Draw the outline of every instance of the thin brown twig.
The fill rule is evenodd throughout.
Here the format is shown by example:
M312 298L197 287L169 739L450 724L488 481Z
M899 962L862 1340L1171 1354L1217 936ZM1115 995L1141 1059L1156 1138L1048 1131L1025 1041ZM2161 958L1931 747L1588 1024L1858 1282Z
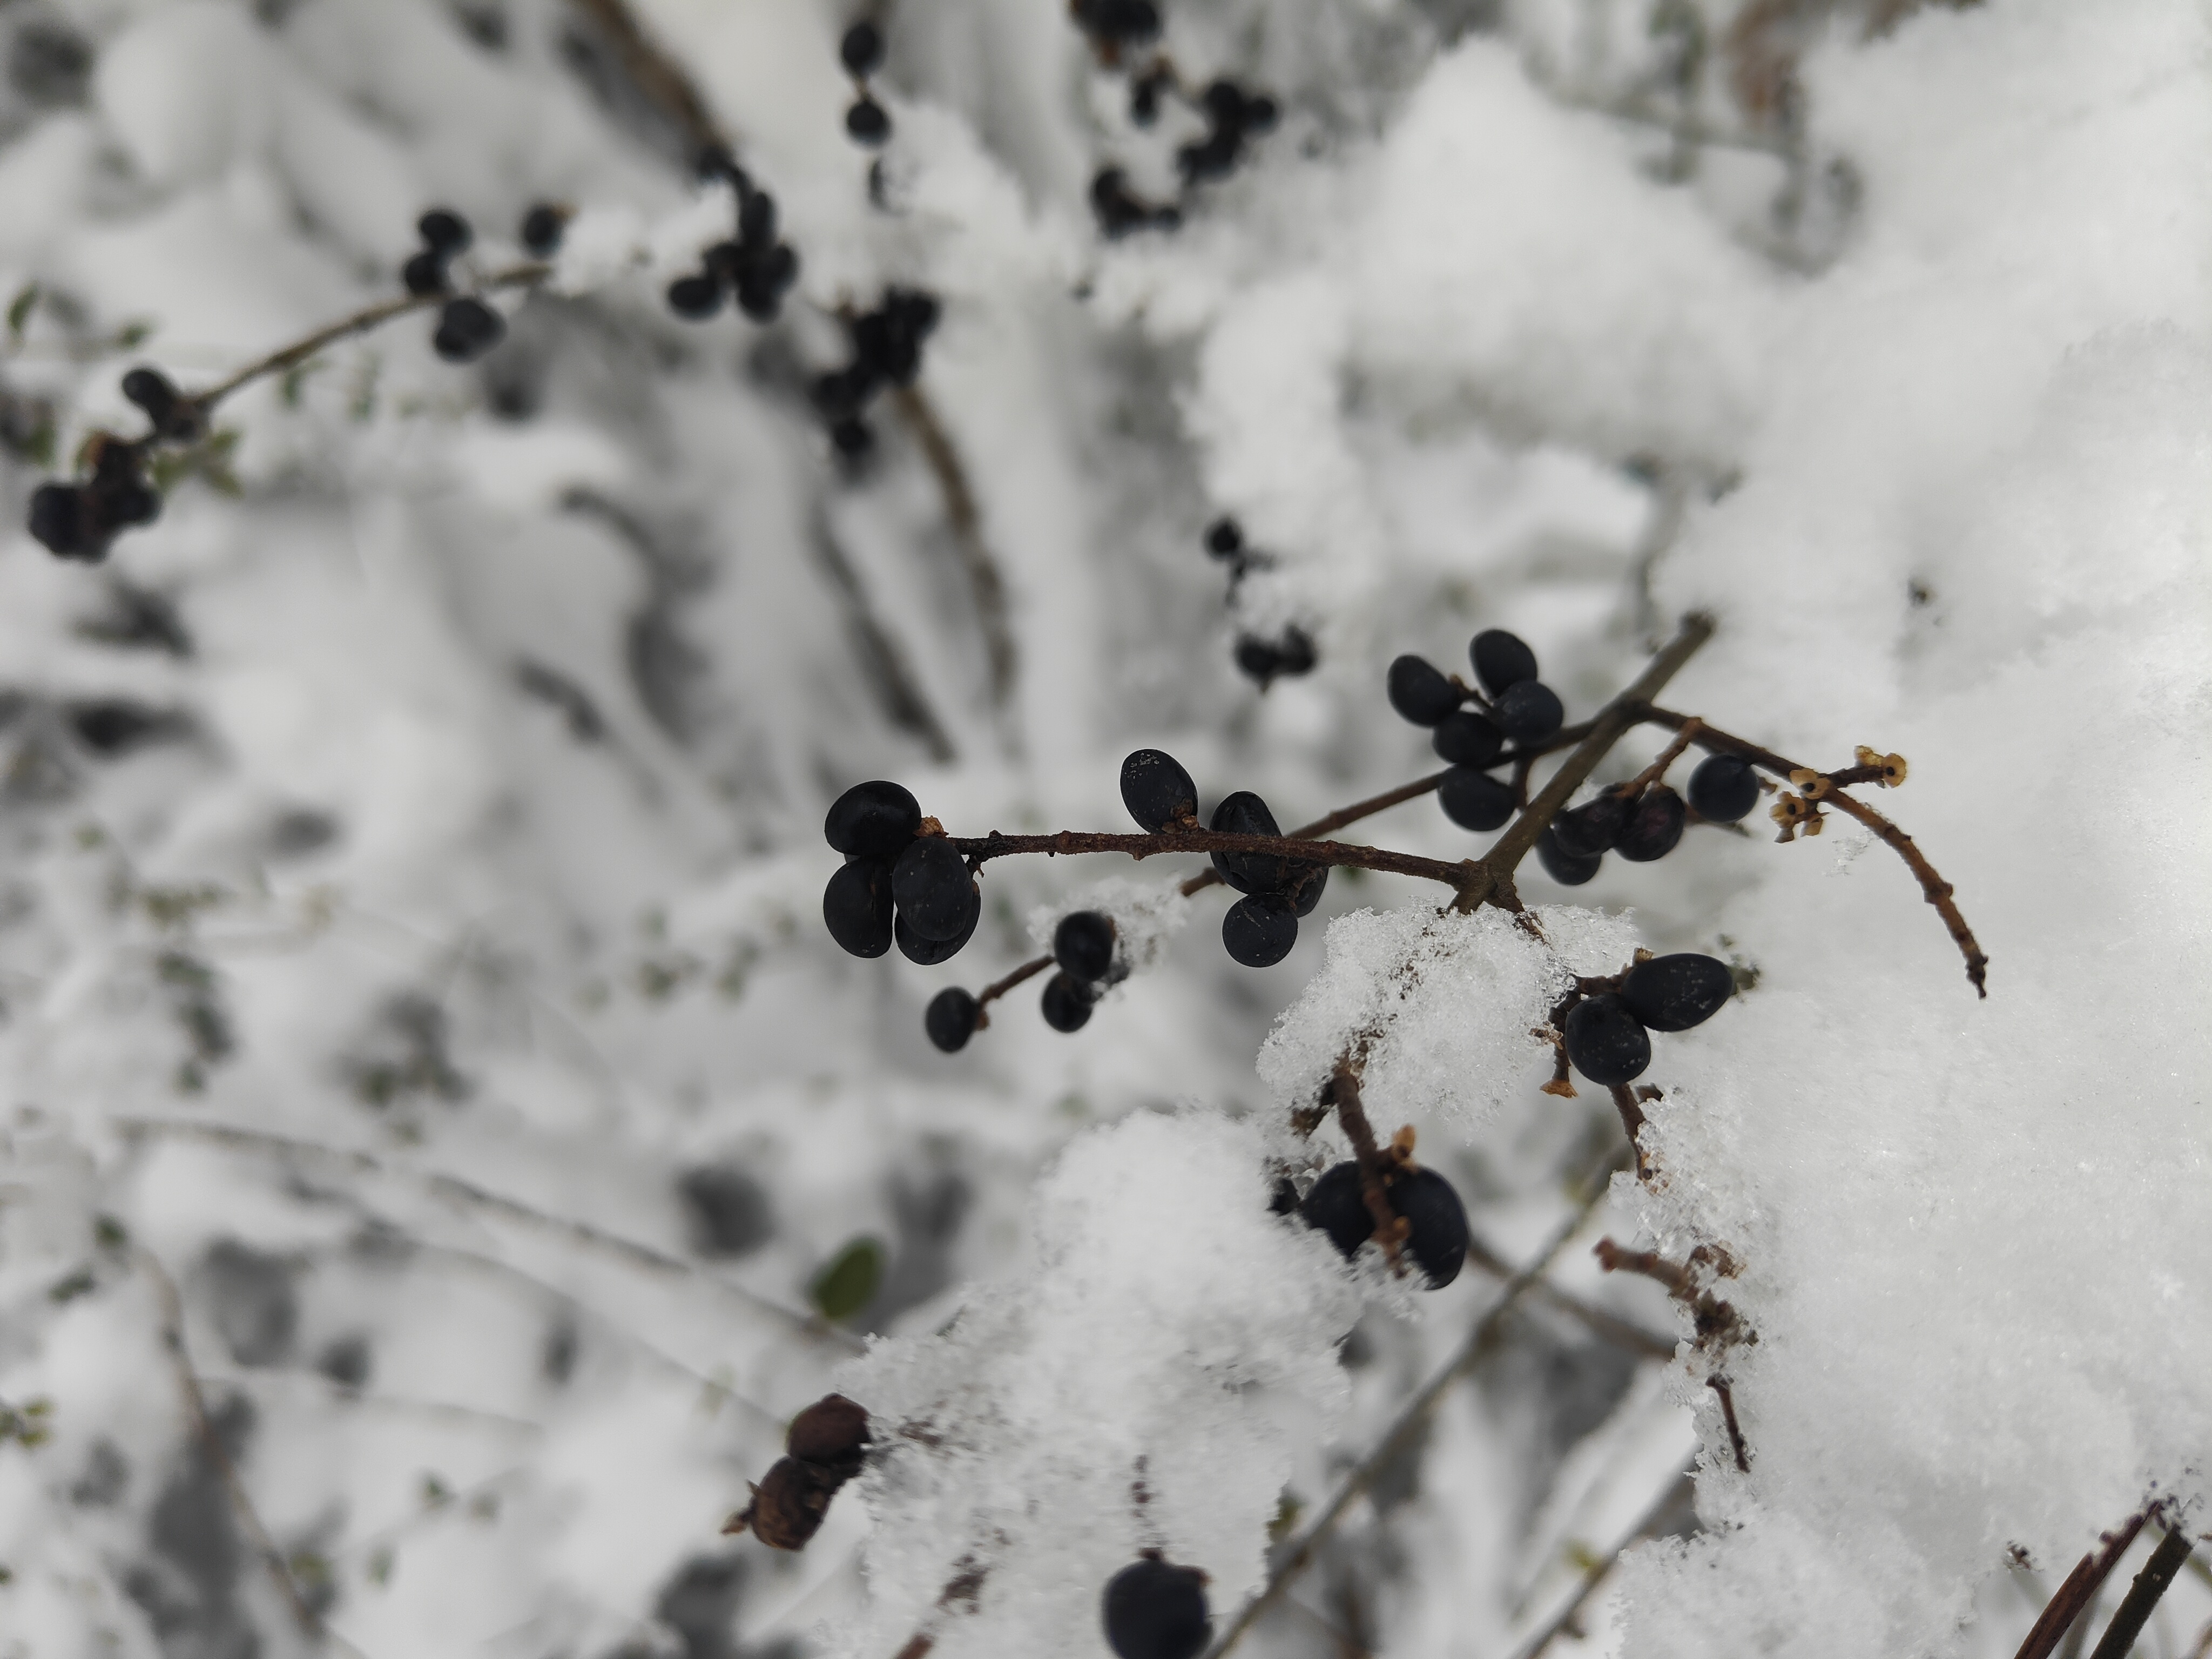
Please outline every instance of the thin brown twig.
M1003 996L1030 978L1053 966L1056 958L1048 952L1023 963L977 994L976 1000L979 1008Z
M983 539L980 512L961 455L926 393L916 385L893 388L893 406L913 433L940 489L946 522L962 564L985 643L991 705L1003 710L1011 697L1018 670L1018 653L1011 625L1006 586L998 564Z
M365 1659L360 1649L325 1623L307 1601L282 1553L259 1517L237 1468L216 1427L185 1339L182 1302L174 1281L151 1251L138 1247L133 1256L154 1288L161 1308L161 1338L174 1374L192 1432L221 1479L238 1525L246 1534L301 1632L313 1642L331 1644L356 1659Z
M571 0L574 5L594 21L633 86L675 126L693 163L728 148L727 142L701 94L685 70L653 40L624 0Z
M2167 1529L2161 1541L2134 1579L2128 1592L2090 1659L2127 1659L2154 1609L2191 1554L2191 1540L2179 1525Z
M999 857L1037 854L1058 857L1112 852L1139 860L1163 854L1189 852L1275 855L1293 854L1291 862L1358 867L1429 879L1461 890L1479 867L1474 861L1448 862L1358 844L1230 833L1199 829L1176 829L1148 833L1060 831L1048 834L950 838L950 844L975 864Z
M2015 1659L2048 1659L2069 1629L2095 1595L2149 1516L2148 1509L2136 1512L2116 1531L2101 1534L2100 1548L2084 1555L2051 1597L2016 1653Z
M1363 1200L1392 1272L1402 1273L1400 1249L1401 1236L1408 1230L1390 1204L1384 1188L1385 1160L1364 1109L1357 1067L1349 1059L1340 1059L1328 1085L1326 1103L1334 1107L1340 1124L1352 1145L1358 1165Z
M1747 1448L1738 1419L1729 1382L1724 1377L1714 1376L1706 1379L1707 1386L1717 1395L1735 1462L1740 1473L1749 1474L1750 1467Z

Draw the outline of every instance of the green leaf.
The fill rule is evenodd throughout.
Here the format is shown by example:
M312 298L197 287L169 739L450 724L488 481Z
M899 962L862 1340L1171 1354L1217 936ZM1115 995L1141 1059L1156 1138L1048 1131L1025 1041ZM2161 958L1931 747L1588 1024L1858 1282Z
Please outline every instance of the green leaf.
M26 328L31 313L41 295L40 283L33 281L26 283L15 295L7 309L7 323L9 332L14 340L20 342Z
M884 1247L873 1238L863 1237L850 1242L817 1275L810 1288L810 1298L824 1318L839 1322L859 1313L872 1301L881 1281L884 1265Z

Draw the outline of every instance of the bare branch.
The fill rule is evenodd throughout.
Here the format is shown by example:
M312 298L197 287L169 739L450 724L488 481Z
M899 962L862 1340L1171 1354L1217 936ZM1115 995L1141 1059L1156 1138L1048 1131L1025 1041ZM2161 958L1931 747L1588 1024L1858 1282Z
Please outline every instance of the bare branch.
M2148 1512L2147 1509L2130 1516L2116 1532L2103 1534L2099 1549L2085 1555L2056 1591L2016 1653L2015 1659L2048 1659L2069 1628L2087 1607L2146 1522Z
M2192 1542L2180 1526L2170 1528L2132 1583L2130 1589L2092 1655L2090 1659L2127 1659L2154 1607L2191 1555Z

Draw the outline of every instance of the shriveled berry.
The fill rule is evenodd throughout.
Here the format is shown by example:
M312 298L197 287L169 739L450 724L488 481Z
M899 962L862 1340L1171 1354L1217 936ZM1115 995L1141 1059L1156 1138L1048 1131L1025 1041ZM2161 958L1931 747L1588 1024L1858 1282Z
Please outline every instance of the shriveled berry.
M401 275L404 285L410 295L419 296L440 295L450 292L451 285L447 259L434 251L423 250L412 254L403 264Z
M1224 560L1231 558L1243 549L1244 538L1239 523L1234 518L1224 516L1213 521L1206 530L1204 541L1209 556Z
M1437 788L1437 801L1448 817L1462 828L1480 832L1497 830L1510 817L1517 805L1513 789L1499 780L1471 766L1454 766L1446 772Z
M1687 788L1688 805L1702 817L1714 823L1735 823L1747 816L1758 802L1761 792L1756 771L1750 763L1735 755L1714 754L1703 760L1692 774Z
M1547 827L1539 838L1535 848L1540 863L1553 880L1565 887L1585 884L1596 875L1602 862L1602 854L1581 854L1564 847L1553 827Z
M921 939L943 941L956 937L969 921L978 888L963 855L944 836L932 836L910 842L898 855L892 872L892 892L900 915Z
M964 988L950 987L938 993L925 1010L925 1032L933 1045L945 1053L956 1053L964 1047L977 1028L981 1010L976 998Z
M824 923L835 941L848 952L864 957L880 957L890 948L893 938L893 903L888 862L878 859L848 862L832 875L824 890L823 907Z
M1059 968L1088 984L1105 978L1113 967L1116 930L1110 918L1097 911L1078 911L1063 917L1054 929L1053 955Z
M434 348L441 358L459 364L476 361L495 348L505 336L506 325L499 313L475 296L466 296L449 301L442 309L433 338Z
M859 1473L865 1448L872 1442L866 1409L841 1394L826 1395L801 1411L793 1420L787 1432L787 1453L848 1480Z
M1055 973L1044 987L1041 1002L1042 1015L1051 1029L1070 1035L1088 1023L1097 995L1093 988L1064 972Z
M1517 636L1504 629L1488 629L1476 635L1470 644L1470 660L1481 686L1495 699L1514 685L1539 678L1538 662L1532 649Z
M1614 848L1626 860L1651 862L1664 856L1680 842L1686 821L1686 809L1682 798L1668 787L1661 784L1646 790L1615 839Z
M844 123L848 136L857 143L868 147L879 146L887 141L890 131L890 121L887 112L872 98L863 95L848 108Z
M472 242L472 230L466 220L451 209L434 208L423 214L418 221L418 234L426 247L448 260L465 252Z
M873 20L864 18L850 25L843 34L840 46L840 58L848 73L857 78L865 78L880 66L884 58L884 43L881 31Z
M526 250L539 259L550 258L558 252L568 214L556 204L540 203L532 205L526 212L521 222L519 238Z
M1461 693L1441 671L1417 654L1401 654L1390 664L1386 678L1387 696L1393 708L1406 720L1425 726L1435 726L1459 708L1463 700Z
M839 1476L799 1458L786 1456L778 1460L752 1492L751 1502L724 1530L750 1529L763 1543L776 1549L796 1551L804 1548L821 1526L830 1500L843 1483Z
M1243 893L1277 892L1288 884L1290 872L1285 859L1267 854L1216 852L1210 854L1213 866L1229 885ZM1275 837L1281 833L1264 799L1250 791L1238 791L1225 798L1216 808L1208 824L1212 830L1226 834Z
M1121 799L1133 818L1147 832L1157 833L1196 817L1196 787L1188 771L1163 750L1143 748L1127 756L1121 766L1120 782Z
M1431 745L1438 757L1454 766L1483 767L1493 761L1504 747L1504 734L1498 726L1480 713L1462 709L1449 714L1432 729Z
M1646 1029L1674 1033L1691 1029L1712 1016L1735 991L1734 975L1727 963L1700 953L1674 953L1638 964L1624 977L1620 995L1630 1011Z
M52 482L40 485L33 494L27 520L30 533L58 557L97 562L107 551L108 533L97 524L84 490L76 486Z
M857 784L844 791L830 806L824 823L825 841L837 852L863 857L895 857L920 831L921 815L917 800L904 787L890 781L877 780Z
M1430 1289L1443 1289L1456 1278L1463 1264L1470 1237L1468 1219L1461 1199L1447 1179L1433 1170L1424 1168L1406 1172L1388 1184L1384 1193L1393 1210L1407 1222L1409 1231L1403 1247L1423 1272Z
M1231 959L1245 966L1257 968L1271 966L1283 959L1295 945L1298 930L1297 914L1292 900L1278 893L1257 893L1243 897L1225 912L1222 927L1224 945Z
M1557 732L1564 723L1564 708L1558 696L1540 681L1530 679L1516 683L1495 699L1493 718L1509 737L1523 748L1543 741Z
M934 966L951 959L960 952L971 939L980 920L981 909L981 892L972 891L963 922L951 938L942 940L926 939L912 929L903 915L898 916L894 929L894 939L902 954L919 966Z
M1568 1060L1592 1082L1607 1087L1628 1083L1648 1068L1652 1054L1648 1032L1621 996L1605 993L1583 1000L1570 1012L1565 1023L1564 1036Z
M671 282L666 289L666 299L672 312L688 320L705 320L720 311L726 294L722 283L712 274L703 270L682 276Z
M1561 850L1575 858L1594 858L1609 849L1631 819L1632 804L1615 790L1607 789L1587 803L1559 813L1550 830Z
M1118 1659L1193 1659L1206 1647L1210 1630L1210 1613L1206 1591L1206 1576L1196 1569L1170 1565L1156 1555L1145 1556L1117 1572L1106 1586L1102 1599L1102 1620L1108 1644Z

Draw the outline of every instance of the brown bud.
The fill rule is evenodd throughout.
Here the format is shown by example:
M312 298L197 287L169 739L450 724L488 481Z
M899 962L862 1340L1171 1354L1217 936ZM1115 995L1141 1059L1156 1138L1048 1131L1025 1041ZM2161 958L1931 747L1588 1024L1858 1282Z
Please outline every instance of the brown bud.
M818 1530L842 1480L809 1462L788 1456L779 1460L758 1485L751 1487L751 1503L725 1525L725 1534L751 1530L763 1544L782 1550L800 1551Z
M870 1442L868 1414L861 1406L840 1394L830 1394L805 1408L793 1421L787 1435L787 1450L792 1456L817 1465L845 1479L860 1472L864 1449Z

